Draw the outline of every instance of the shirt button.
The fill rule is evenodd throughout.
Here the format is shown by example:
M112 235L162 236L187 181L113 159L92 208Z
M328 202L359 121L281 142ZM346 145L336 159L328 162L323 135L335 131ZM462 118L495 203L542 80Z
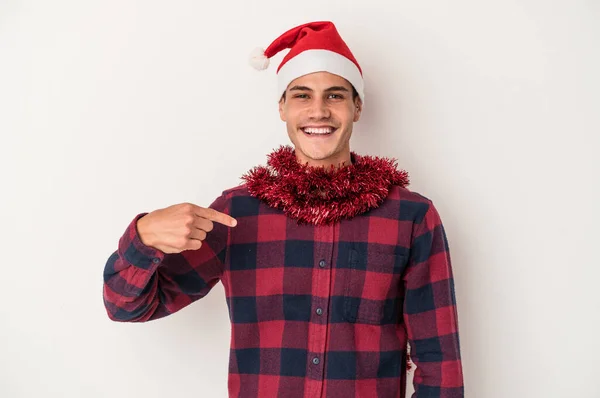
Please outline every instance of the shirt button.
M323 310L321 308L317 308L316 310L316 314L318 315L322 315L323 314Z
M153 264L154 263L156 264L160 262L160 259L158 258L153 258L152 262L153 260Z
M314 359L313 357L312 363L316 365L318 365L320 362L319 358L315 357Z
M326 264L325 260L321 260L319 263L319 265L322 269L323 268L327 265Z

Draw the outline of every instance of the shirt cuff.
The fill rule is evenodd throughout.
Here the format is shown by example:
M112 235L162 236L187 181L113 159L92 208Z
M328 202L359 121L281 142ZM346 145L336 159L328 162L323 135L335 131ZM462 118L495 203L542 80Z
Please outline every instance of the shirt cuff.
M137 226L138 220L147 214L147 212L138 214L130 223L125 233L120 240L119 244L119 248L126 262L138 268L146 270L152 270L159 266L165 257L165 253L153 247L145 245L141 240Z

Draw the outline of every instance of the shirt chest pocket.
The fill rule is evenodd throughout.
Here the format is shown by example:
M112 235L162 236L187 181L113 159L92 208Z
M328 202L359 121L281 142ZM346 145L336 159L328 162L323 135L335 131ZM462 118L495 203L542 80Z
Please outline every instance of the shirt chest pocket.
M344 295L343 316L346 321L354 323L379 324L395 323L399 314L399 306L402 301L399 295L400 291L401 275L407 261L406 256L369 250L350 248L348 255L348 260L344 285Z

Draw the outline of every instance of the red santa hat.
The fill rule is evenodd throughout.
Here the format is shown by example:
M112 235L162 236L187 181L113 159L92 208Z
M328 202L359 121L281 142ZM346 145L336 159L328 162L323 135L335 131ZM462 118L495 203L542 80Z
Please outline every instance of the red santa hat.
M277 70L278 88L280 95L284 93L290 83L297 78L315 72L325 71L343 77L353 85L364 104L364 85L362 71L358 63L348 47L339 34L334 24L328 21L319 21L301 25L289 30L276 39L266 50L258 48L252 52L250 62L252 66L259 70L268 69L270 58L283 50L289 48L289 52L283 59Z

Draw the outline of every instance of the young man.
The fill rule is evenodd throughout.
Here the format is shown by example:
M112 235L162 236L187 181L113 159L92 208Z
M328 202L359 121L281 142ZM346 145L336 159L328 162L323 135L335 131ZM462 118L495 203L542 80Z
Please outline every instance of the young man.
M360 117L364 100L362 70L331 22L315 22L295 27L276 39L270 47L253 58L252 63L260 69L268 67L268 59L283 49L291 48L277 71L281 96L279 110L294 148L285 145L269 155L267 167L256 167L243 176L243 185L226 190L207 208L184 203L135 216L105 266L104 300L109 317L116 321L143 322L170 315L206 295L219 280L223 282L232 328L228 388L230 397L405 397L408 342L415 365L415 398L440 398L463 397L463 381L453 278L447 238L439 215L431 200L407 189L408 173L397 169L393 159L357 155L348 148L353 125Z

